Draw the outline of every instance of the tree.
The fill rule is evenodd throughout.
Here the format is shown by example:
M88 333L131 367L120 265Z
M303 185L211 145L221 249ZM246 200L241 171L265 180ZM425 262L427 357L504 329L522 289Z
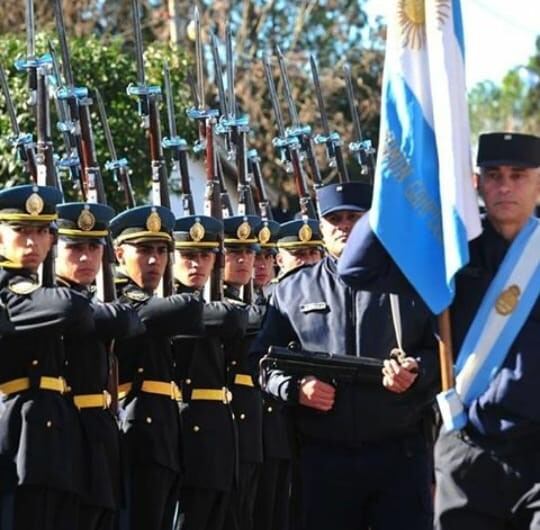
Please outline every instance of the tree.
M145 137L136 111L137 103L126 94L126 85L135 80L135 66L131 50L126 50L121 39L100 39L93 37L71 39L72 63L76 85L97 88L101 91L108 112L110 125L119 157L128 158L132 172L133 185L139 198L147 197L150 184L150 168ZM149 83L161 84L161 69L165 58L171 65L171 75L175 93L175 103L179 130L183 131L191 142L194 138L194 130L186 115L186 109L189 104L185 78L188 62L186 55L159 42L155 42L147 48L145 55ZM3 58L13 100L18 112L19 122L22 131L35 133L35 122L27 107L26 75L17 72L13 66L15 58L25 55L25 43L22 37L10 36L0 39L0 54ZM1 112L0 120L0 182L8 184L24 180L20 165L16 160L8 138L10 127L6 112ZM109 157L102 129L96 110L92 114L98 158L107 184L109 201L118 208L123 208L122 197L105 171L104 166ZM61 154L63 145L58 130L53 126L55 149ZM45 49L46 34L39 34L37 46L42 53ZM66 182L64 189L68 197L75 198L75 193ZM58 121L53 107L53 125Z

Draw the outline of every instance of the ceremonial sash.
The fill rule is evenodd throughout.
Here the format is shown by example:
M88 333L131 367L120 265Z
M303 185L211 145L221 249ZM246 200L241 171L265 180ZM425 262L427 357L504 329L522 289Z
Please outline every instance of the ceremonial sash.
M499 371L515 339L525 322L540 293L540 220L531 217L514 240L487 291L462 345L455 367L456 374L456 383L455 388L440 393L437 398L444 425L450 431L465 427L468 417L466 410L488 387L490 382Z

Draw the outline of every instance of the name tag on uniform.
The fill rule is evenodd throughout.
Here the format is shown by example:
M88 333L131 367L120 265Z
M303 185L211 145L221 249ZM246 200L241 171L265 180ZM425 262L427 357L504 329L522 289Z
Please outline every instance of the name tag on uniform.
M323 302L314 302L312 303L304 304L300 306L300 309L302 313L316 312L320 312L329 310L329 307L327 303Z

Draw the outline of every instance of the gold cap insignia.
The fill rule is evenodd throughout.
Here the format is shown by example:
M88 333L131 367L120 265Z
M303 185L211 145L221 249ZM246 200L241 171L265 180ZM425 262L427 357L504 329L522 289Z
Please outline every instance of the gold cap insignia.
M265 244L269 242L271 238L271 231L268 226L265 226L259 231L258 238L261 244Z
M205 235L205 229L203 225L199 222L198 221L192 225L189 231L189 234L191 238L194 242L198 242L202 241Z
M248 239L251 233L251 227L249 223L250 222L245 221L240 224L240 225L237 230L237 235L238 239L243 240L244 240Z
M298 237L301 242L306 242L311 241L313 234L311 227L307 224L304 224L300 229L298 233Z
M77 220L77 224L80 229L84 231L88 231L92 230L95 226L96 222L96 218L86 206L81 212Z
M516 285L512 285L501 293L497 299L495 306L496 312L503 316L506 316L513 312L518 303L521 292L520 288Z
M43 210L45 205L43 200L38 193L34 192L27 199L25 204L25 208L28 214L35 216L41 214Z
M159 215L156 211L153 211L148 217L146 223L146 227L148 231L153 232L159 232L161 229L162 224L161 219Z

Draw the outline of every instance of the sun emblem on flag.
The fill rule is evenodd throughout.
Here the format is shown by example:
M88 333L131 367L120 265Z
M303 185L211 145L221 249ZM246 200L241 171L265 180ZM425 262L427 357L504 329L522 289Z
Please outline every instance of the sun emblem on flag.
M397 8L397 14L402 40L403 46L414 49L420 49L424 47L426 39L426 13L425 6L426 0L399 0ZM439 24L443 24L448 19L451 6L451 0L434 0L436 15Z

